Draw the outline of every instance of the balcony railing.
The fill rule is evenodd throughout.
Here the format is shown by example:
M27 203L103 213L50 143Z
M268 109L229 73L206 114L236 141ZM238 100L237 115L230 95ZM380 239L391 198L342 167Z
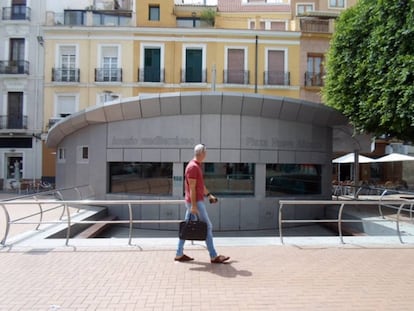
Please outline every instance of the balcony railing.
M24 5L15 5L11 7L3 7L2 14L2 19L5 20L28 20L28 22L31 18L31 8Z
M52 68L52 81L55 82L79 82L80 80L80 69L78 68L69 69L63 68Z
M301 19L300 22L300 27L302 32L327 33L330 33L329 20L325 20L307 19Z
M93 11L93 26L131 26L132 15L132 11L123 11L115 10L113 11Z
M122 68L96 68L95 71L95 81L98 82L122 82Z
M63 13L50 11L46 12L46 24L49 25L76 26L132 26L133 13L132 11L124 10L103 11L97 10L71 10L67 9Z
M142 68L139 68L138 71L138 81L141 82L165 82L164 80L165 74L165 70L163 69Z
M286 86L290 85L290 74L289 72L271 71L265 71L264 74L264 84L267 85L277 85Z
M323 76L324 78L324 73L318 72L305 72L305 86L315 86L320 87L324 85Z
M223 73L224 78L223 79L224 83L233 84L249 84L249 71L247 70L224 70Z
M86 25L86 21L87 19L86 15L86 11L82 10L65 10L64 13L63 17L63 21L60 21L61 24L63 22L64 25L68 25L79 26Z
M28 129L27 125L28 117L26 116L21 115L16 117L13 117L9 115L1 115L0 118L0 129Z
M29 62L24 60L7 61L3 60L4 61L0 61L0 74L29 74Z
M181 83L206 83L207 81L207 71L205 70L201 70L201 72L194 72L191 68L187 68L189 69L181 70Z

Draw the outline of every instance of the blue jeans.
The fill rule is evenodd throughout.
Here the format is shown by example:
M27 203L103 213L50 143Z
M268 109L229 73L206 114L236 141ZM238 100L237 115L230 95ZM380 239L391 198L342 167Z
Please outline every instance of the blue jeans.
M198 201L197 204L199 215L198 215L200 220L207 223L207 232L206 243L207 249L210 255L210 258L215 258L217 255L216 251L214 247L212 229L212 224L208 216L208 215L204 201ZM185 241L180 239L178 245L177 251L176 252L176 256L182 256L184 251L184 247ZM189 203L185 204L186 208L185 219L188 219L190 212L191 208L191 204Z

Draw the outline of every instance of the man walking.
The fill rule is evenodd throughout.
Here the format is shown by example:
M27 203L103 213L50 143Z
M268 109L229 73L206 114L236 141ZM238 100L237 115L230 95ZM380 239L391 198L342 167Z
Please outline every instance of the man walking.
M211 202L216 202L217 198L209 192L204 183L204 179L201 165L206 157L206 148L204 144L199 144L194 147L194 157L188 164L185 170L185 201L186 209L185 220L192 214L197 214L200 220L207 223L207 231L206 244L210 257L211 263L223 263L230 259L230 257L218 255L214 247L212 229L212 224L209 218L204 201L205 194ZM194 260L195 259L188 256L183 253L185 240L180 239L176 253L175 261L179 261L181 262Z

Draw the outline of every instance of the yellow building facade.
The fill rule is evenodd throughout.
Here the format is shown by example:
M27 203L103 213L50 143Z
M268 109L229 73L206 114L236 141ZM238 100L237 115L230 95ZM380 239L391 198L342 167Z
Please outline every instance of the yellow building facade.
M302 42L312 40L311 36L302 34L298 20L297 5L286 1L280 3L240 0L219 0L217 6L197 5L168 0L121 1L121 8L99 10L74 3L69 10L63 3L61 8L49 12L47 22L44 28L45 71L44 92L44 131L66 116L91 107L122 99L153 93L184 92L222 92L253 93L299 99L309 99L304 79L307 63L308 52L304 50ZM53 176L54 151L45 149L43 160L43 174ZM315 102L320 100L318 93L320 85L310 90ZM329 31L324 36L325 44L329 39ZM210 19L205 17L206 11L210 11ZM327 50L324 44L322 53ZM58 19L63 14L64 20Z

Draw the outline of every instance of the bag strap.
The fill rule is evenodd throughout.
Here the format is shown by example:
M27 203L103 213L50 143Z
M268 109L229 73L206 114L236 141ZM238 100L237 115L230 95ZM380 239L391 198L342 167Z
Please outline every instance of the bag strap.
M199 221L199 216L196 214L189 213L189 215L187 221L191 221L191 220L194 215L194 220L197 221Z

